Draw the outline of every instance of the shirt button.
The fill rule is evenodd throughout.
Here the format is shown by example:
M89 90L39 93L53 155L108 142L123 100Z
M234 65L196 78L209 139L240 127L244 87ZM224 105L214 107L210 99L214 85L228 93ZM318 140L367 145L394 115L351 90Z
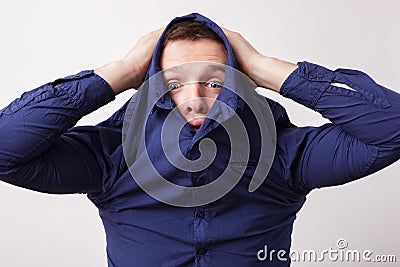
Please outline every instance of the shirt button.
M200 178L196 180L195 183L196 186L201 186L205 184L205 180L202 178Z
M196 213L196 217L199 218L204 218L205 216L205 212L203 211L199 211Z
M317 77L316 76L315 72L310 72L309 74L309 78L313 79Z
M203 248L199 248L197 251L197 254L200 255L205 255L207 253L207 249Z

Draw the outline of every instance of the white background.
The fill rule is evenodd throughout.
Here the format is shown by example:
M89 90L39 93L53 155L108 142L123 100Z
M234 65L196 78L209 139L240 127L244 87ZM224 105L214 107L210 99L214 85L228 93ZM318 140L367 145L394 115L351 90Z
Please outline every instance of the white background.
M28 1L14 0L1 0L0 5L0 108L5 106L24 92L54 79L88 69L93 69L120 58L127 53L140 36L165 24L175 17L198 11L223 26L240 32L262 53L293 62L307 60L334 69L340 67L360 69L368 73L379 83L400 92L400 39L399 35L400 15L400 2L395 0L343 0L329 1L313 0L291 1L186 1L137 1L73 0L65 1L43 0ZM57 267L72 266L106 266L105 241L102 225L95 207L82 195L56 196L36 193L0 182L0 266L14 267L25 266ZM293 250L312 249L318 251L336 247L336 241L340 238L348 239L349 249L371 250L376 254L396 254L399 262L400 256L399 177L400 164L397 163L367 178L343 186L315 191L311 193L295 224L293 239ZM298 125L319 125L325 122L318 114L268 91L268 96L285 105L292 121ZM97 123L109 116L131 96L131 91L118 96L116 101L82 119L80 125ZM335 266L396 266L391 264L334 263ZM292 266L308 266L310 263L296 263Z

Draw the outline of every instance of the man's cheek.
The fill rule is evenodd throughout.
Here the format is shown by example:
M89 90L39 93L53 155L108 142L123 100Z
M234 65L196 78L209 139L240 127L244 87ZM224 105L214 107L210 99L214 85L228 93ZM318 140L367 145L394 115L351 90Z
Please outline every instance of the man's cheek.
M179 109L179 106L181 102L178 94L176 94L169 92L169 94L172 100Z

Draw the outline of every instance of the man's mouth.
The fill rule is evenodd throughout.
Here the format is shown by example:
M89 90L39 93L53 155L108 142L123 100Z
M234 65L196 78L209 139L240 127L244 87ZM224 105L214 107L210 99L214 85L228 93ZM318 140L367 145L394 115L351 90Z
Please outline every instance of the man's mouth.
M201 125L204 121L205 118L203 117L199 117L201 118L194 118L188 121L188 124L192 126L193 129L197 132L201 126Z

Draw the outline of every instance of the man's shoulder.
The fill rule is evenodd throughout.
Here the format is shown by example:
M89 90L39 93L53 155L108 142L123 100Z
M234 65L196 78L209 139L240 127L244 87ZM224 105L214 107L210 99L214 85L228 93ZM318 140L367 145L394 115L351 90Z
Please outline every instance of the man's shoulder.
M275 101L269 98L265 97L263 97L267 102L273 115L276 126L277 127L296 127L290 121L290 120L287 114L286 110L282 105Z

